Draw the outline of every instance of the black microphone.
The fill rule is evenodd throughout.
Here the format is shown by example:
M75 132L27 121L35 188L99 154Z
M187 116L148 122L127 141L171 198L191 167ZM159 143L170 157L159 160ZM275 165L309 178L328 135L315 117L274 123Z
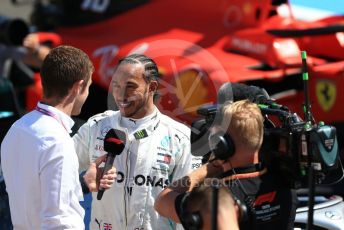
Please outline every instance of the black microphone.
M265 105L267 107L271 109L274 109L288 111L290 110L285 106L278 104L272 99L271 99L269 95L264 88L262 88L255 86L251 85L247 85L240 83L232 83L228 82L223 84L220 88L217 96L218 102L219 104L223 104L227 101L231 101L233 102L246 99L254 103L259 104Z
M124 132L120 130L116 129L110 129L107 133L104 139L104 149L107 153L107 158L105 164L104 170L102 176L106 173L112 168L114 160L116 156L116 155L120 155L125 147L126 140L126 136ZM105 189L100 187L97 196L97 200L101 200Z
M259 101L264 100L271 100L269 95L268 94L265 89L257 87L258 86L251 86L240 83L233 83L227 82L222 85L219 90L217 97L217 101L219 104L223 104L228 101L232 101L233 102L246 99L254 103L259 103Z

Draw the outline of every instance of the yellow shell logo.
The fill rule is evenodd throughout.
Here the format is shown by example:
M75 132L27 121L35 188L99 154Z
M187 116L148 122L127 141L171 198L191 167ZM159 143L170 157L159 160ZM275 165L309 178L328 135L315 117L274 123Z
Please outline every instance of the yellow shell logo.
M336 99L336 86L333 82L329 81L318 81L316 85L316 93L319 104L322 109L326 112L328 112L332 108L335 103Z

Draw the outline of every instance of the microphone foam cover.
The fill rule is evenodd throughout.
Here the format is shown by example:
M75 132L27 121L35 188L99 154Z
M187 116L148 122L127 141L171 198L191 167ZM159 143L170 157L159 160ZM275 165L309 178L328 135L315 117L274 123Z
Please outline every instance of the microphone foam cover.
M120 155L125 147L126 141L126 136L124 132L120 130L116 129L110 129L107 133L104 139L104 150L109 153L111 153L116 155Z

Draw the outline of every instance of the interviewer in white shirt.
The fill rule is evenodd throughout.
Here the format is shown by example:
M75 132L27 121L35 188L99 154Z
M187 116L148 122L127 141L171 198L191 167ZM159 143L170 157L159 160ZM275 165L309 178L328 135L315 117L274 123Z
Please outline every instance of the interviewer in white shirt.
M76 48L69 46L60 46L51 50L44 60L41 70L43 93L43 100L38 103L36 108L14 123L1 144L1 161L3 173L9 198L12 220L14 229L84 229L84 211L79 202L83 197L78 174L79 165L73 142L70 136L71 128L74 123L70 116L79 114L88 94L94 67L87 54ZM97 165L93 164L89 169L86 180L91 191L96 191L97 187L95 182L97 167L101 161L105 161L105 157L98 160ZM113 183L115 175L113 168L110 173L104 175L100 183L101 187L107 188Z

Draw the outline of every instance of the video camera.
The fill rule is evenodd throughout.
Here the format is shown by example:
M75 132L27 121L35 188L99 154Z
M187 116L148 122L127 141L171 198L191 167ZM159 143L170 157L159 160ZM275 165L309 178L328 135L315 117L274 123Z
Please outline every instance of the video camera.
M295 188L306 187L308 184L308 168L313 166L315 183L320 184L333 169L337 168L338 152L338 145L336 133L336 128L332 126L326 125L322 122L318 124L312 124L299 118L297 114L291 112L278 109L272 109L263 105L259 105L263 114L267 120L269 116L277 116L281 124L274 127L265 127L263 143L260 156L262 162L267 165L269 169L280 174L290 186Z
M23 41L23 40L29 32L29 30L28 26L23 20L19 19L12 19L7 17L1 16L0 17L0 43L1 43L5 45L22 45Z
M264 135L263 142L260 153L260 161L267 166L270 171L280 174L282 179L292 188L308 187L309 166L313 168L313 177L316 184L320 184L330 172L338 167L338 145L335 127L326 125L322 122L316 124L311 120L312 116L308 108L306 108L306 121L302 120L297 114L292 112L285 106L277 104L272 100L266 96L266 91L254 86L248 86L236 83L226 83L226 88L231 90L232 101L247 99L258 104L265 119L264 124ZM192 146L191 152L195 155L204 155L206 162L211 148L203 143L208 143L209 134L210 134L209 128L223 118L219 113L220 105L211 105L199 108L197 111L203 118L192 123L192 132L191 136ZM227 100L219 100L221 104Z

